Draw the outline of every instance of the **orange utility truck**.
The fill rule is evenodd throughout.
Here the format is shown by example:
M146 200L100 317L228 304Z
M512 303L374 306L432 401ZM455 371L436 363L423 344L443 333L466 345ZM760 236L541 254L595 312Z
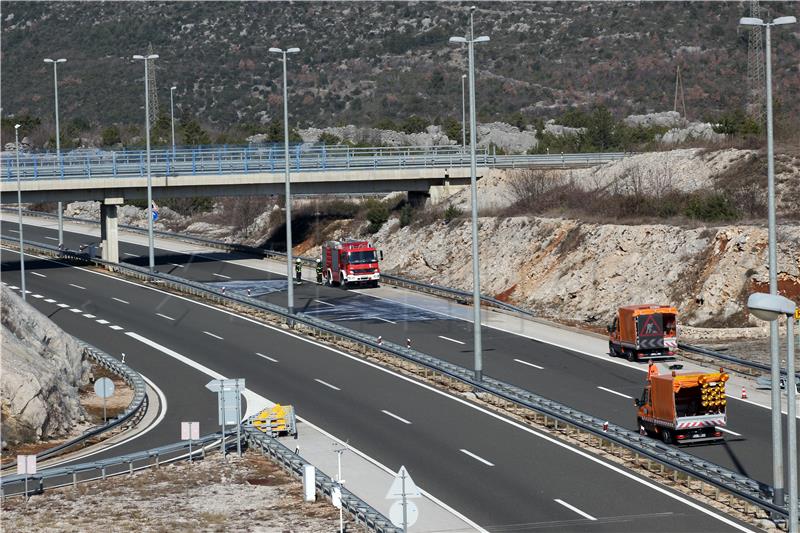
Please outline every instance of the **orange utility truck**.
M729 377L721 368L719 372L706 373L700 372L678 372L670 369L661 374L656 364L651 362L648 369L647 382L641 398L634 401L638 409L637 426L647 432L658 436L666 443L695 443L719 440L724 438L719 428L726 426L726 407L725 384Z
M620 307L611 325L607 327L609 334L609 350L611 355L625 357L630 361L637 361L641 359L650 359L671 357L677 348L677 309L673 307L649 304Z

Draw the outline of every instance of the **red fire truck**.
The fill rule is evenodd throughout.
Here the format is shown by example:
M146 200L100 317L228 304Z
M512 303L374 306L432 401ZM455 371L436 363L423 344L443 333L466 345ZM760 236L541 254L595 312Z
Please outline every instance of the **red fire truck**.
M323 276L327 284L334 286L341 286L345 288L358 284L364 284L377 288L380 277L380 271L378 263L378 251L367 241L348 239L343 241L328 241L322 245L321 259L323 266Z

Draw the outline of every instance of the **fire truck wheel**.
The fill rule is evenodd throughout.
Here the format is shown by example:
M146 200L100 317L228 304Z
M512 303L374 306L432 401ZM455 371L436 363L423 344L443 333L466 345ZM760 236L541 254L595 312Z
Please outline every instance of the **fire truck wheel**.
M348 282L344 274L345 273L340 273L340 285L343 290L347 290L349 286Z

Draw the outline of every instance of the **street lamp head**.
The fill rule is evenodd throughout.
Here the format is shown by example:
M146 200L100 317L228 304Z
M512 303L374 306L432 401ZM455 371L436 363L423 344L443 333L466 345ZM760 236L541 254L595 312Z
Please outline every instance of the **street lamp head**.
M300 49L296 47L291 47L293 48L289 48L286 52L289 53L296 53L300 52Z
M22 126L19 124L17 124L14 126L15 130L17 130Z
M279 48L273 47L272 47L268 49L269 52L276 53L283 53L283 50Z
M774 25L782 25L796 23L797 21L796 17L792 16L787 16L783 17L780 17L773 20L772 23Z
M49 58L45 58L43 61L46 63L52 63L56 62L54 60Z
M57 60L56 59L56 63L62 63L67 62L67 59L65 58L61 58Z
M151 54L146 57L146 59L150 60L159 58L159 55L155 54Z
M486 42L490 41L490 38L487 36L480 36L474 40L475 43Z
M750 17L742 17L738 23L742 25L761 26L765 25L762 19L758 18Z
M791 315L795 312L796 304L791 300L782 296L763 293L754 293L749 296L747 303L748 308L756 317L766 321L774 321L782 315Z
M177 87L175 86L173 86L169 88L171 89L169 90L173 91L177 89Z
M469 6L471 7L469 8L471 12L473 12L478 8L475 5L471 5L473 6Z
M467 77L467 75L466 74L462 74L461 78L464 79L468 78Z
M466 38L462 37L450 37L449 41L450 43L454 43L463 44L467 42Z

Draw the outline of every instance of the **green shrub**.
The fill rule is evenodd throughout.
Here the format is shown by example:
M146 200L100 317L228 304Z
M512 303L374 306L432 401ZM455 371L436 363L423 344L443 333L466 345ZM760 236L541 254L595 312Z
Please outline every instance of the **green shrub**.
M444 219L445 223L448 223L462 215L462 211L458 208L452 205L448 205L444 212Z
M405 204L401 209L399 219L400 227L405 227L411 224L413 214L413 210L410 204Z
M708 222L736 219L737 213L727 196L719 193L702 193L692 196L688 201L684 213L688 217Z
M342 139L337 136L327 132L323 132L319 138L319 142L328 145L338 145L342 143Z
M366 230L369 233L376 233L389 218L390 213L388 207L382 202L375 200L369 200L365 203L366 207L366 219L370 222Z

